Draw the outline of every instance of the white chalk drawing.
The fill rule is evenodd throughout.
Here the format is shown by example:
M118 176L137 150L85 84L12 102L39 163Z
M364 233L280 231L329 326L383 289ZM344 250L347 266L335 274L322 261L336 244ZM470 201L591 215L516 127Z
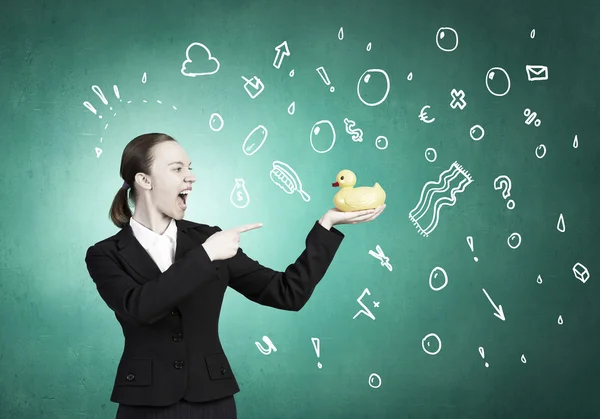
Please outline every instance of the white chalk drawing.
M505 200L510 196L511 185L511 181L509 177L505 175L501 175L495 178L493 185L495 190L502 190L502 195ZM515 209L515 201L511 199L507 201L506 205L509 210Z
M366 51L370 51L372 46L371 42L369 42L366 48Z
M250 197L246 188L244 178L235 178L235 184L230 194L230 202L236 207L241 209L247 207L250 202Z
M479 347L478 349L480 354L483 360L484 358L485 360L485 354L484 349L483 347ZM489 367L489 363L487 362L485 362L485 366L486 368Z
M534 125L535 127L539 127L541 125L541 121L538 117L537 119L537 113L532 111L528 108L527 107L524 111L524 116L526 116L527 117L525 121L526 124L529 125L534 121Z
M456 195L463 192L465 189L473 180L472 176L456 161L448 169L441 173L437 181L430 181L425 184L422 189L419 201L413 210L410 211L409 218L417 228L419 233L426 237L436 228L438 224L440 211L443 206L454 206L456 203ZM443 196L447 193L450 196ZM458 182L455 186L451 185Z
M515 249L519 247L521 243L521 235L518 233L514 232L508 237L507 242L508 246L513 249Z
M524 354L522 354L521 358L521 362L524 363L526 363L526 358Z
M320 356L320 339L315 337L311 337L311 340L316 353L317 358L321 357ZM322 366L321 362L318 362L317 365L320 370L322 367Z
M543 280L540 274L537 278L536 281L538 284L542 284Z
M243 76L241 78L245 81L244 88L251 99L256 98L264 89L264 84L256 75L249 79Z
M590 276L589 270L583 265L579 262L578 262L573 266L572 271L575 277L583 283L586 283Z
M148 73L144 72L142 77L141 81L144 85L147 81L147 74Z
M302 184L296 172L287 164L281 161L276 160L272 162L272 168L270 172L270 179L285 192L288 194L292 194L297 191L305 202L309 202L311 198L302 188Z
M526 73L529 81L535 81L548 80L548 67L543 65L526 65Z
M560 213L559 218L557 224L557 230L561 232L565 232L565 224L564 217L562 213Z
M575 135L573 143L573 148L578 148L578 137L579 136Z
M295 101L294 101L288 106L287 110L288 114L293 115L295 111Z
M319 66L316 70L319 75L324 83L328 86L332 85L326 72L326 71L322 65L320 68ZM334 92L335 90L334 86L331 86L330 88L330 92Z
M454 109L459 108L462 110L466 107L467 103L464 99L465 95L465 93L462 89L458 91L456 89L452 89L451 93L452 101L451 100L450 107Z
M280 68L285 56L289 56L291 55L289 49L287 42L288 41L283 41L282 43L275 47L276 53L275 59L274 60L273 65L276 69Z
M292 69L289 74L290 77L294 77L294 69Z
M242 149L244 153L249 156L255 154L262 146L265 142L267 138L268 134L268 130L262 125L258 125L248 134L244 141L242 145Z
M411 81L413 77L413 73L411 72L410 72L407 77L407 80Z
M535 29L533 29L530 34L530 38L531 36L532 40L535 36Z
M108 106L110 111L113 111L113 106L109 104L109 103L101 88L97 85L93 85L92 90L100 99L104 105ZM97 109L88 101L83 102L83 104L87 109L95 115L97 115L99 119L103 119L103 115L98 113ZM119 99L119 102L124 102L120 95L119 89L117 85L113 85L113 91L117 99ZM103 151L100 147L95 147L94 150L97 158L99 158ZM142 77L142 83L146 83L147 76L145 71ZM104 124L104 131L110 126L108 122ZM156 103L162 104L162 101L156 99ZM118 114L115 110L112 115L114 117ZM100 143L104 142L102 135L100 138ZM144 103L148 103L148 100L143 99L142 102ZM125 103L130 104L134 101L130 100ZM172 106L173 110L177 110L177 106Z
M510 78L507 72L503 68L499 67L494 67L489 69L486 75L485 81L486 87L491 94L495 96L504 96L510 91L511 83ZM507 85L506 90L501 93L498 93L493 90L492 89L489 84L489 81L493 81L496 75L496 71L499 71L505 75L507 81Z
M466 240L472 252L474 252L473 236L468 236L467 235ZM478 257L475 256L474 259L476 263L478 261Z
M457 47L459 42L457 33L455 29L448 27L442 27L437 30L436 36L436 44L440 50L447 52L453 52ZM452 47L443 47L440 43L441 40L445 45L447 41L448 46Z
M376 106L384 102L389 94L390 88L390 80L388 74L384 70L380 69L368 69L361 75L358 81L357 86L357 94L362 103L368 106ZM374 102L369 102L364 99L361 94L361 83L369 84L373 75L376 74L383 74L385 81L386 86L385 88L385 92L379 100Z
M369 386L376 389L380 387L382 383L381 377L377 374L376 373L372 373L369 377L368 380Z
M473 141L477 141L481 140L484 136L485 135L485 131L481 125L473 125L470 129L469 133ZM478 133L476 132L479 131Z
M431 123L435 121L435 118L427 119L427 114L426 109L430 108L430 105L425 105L421 110L419 115L418 116L420 120L426 123Z
M210 129L216 132L221 131L224 125L224 121L222 117L217 113L213 113L210 118L209 121L209 125Z
M440 352L442 348L442 344L441 340L437 334L433 333L429 333L429 334L425 336L422 340L422 348L424 352L430 355L435 355ZM431 346L434 350L428 350Z
M341 40L343 39L344 35L343 27L340 27L339 31L338 32L338 39Z
M220 66L218 59L212 56L210 50L203 44L198 42L194 42L189 45L186 49L186 59L182 62L181 73L185 76L192 77L215 74L219 70ZM186 68L188 64L192 64L192 59L190 58L190 54L193 47L198 47L194 48L194 52L198 52L201 54L198 58L202 59L200 63L196 63L196 68L200 71L191 71ZM205 54L206 54L209 62L214 62L216 66L214 70L207 71L201 70L206 64Z
M540 159L544 157L546 153L546 146L543 144L541 144L537 147L536 148L535 153L537 158Z
M346 133L347 133L352 136L352 140L355 142L362 142L363 140L363 131L359 128L355 128L356 122L347 118L344 118L345 129Z
M386 136L381 136L380 134L375 140L375 144L377 148L381 150L385 150L387 148L388 144L388 140Z
M312 149L318 153L325 153L331 150L335 144L336 138L336 134L335 129L332 123L328 120L321 120L316 122L311 129L310 138L310 142ZM324 148L325 145L328 148Z
M559 325L562 325L564 321L563 320L562 314L561 316L560 314L557 321Z
M277 349L270 339L266 336L263 336L262 339L267 346L265 349L260 342L255 342L256 345L260 352L264 355L268 355L272 353L277 351Z
M425 152L425 157L428 162L434 162L437 158L437 153L435 149L433 148L427 148Z
M446 287L448 283L448 277L446 272L443 268L439 267L435 267L431 272L429 276L429 285L431 289L435 291L439 291ZM439 281L439 278L442 278L442 283L440 286L434 287L433 282L434 280Z
M388 257L383 253L382 248L378 245L376 245L376 251L370 250L368 252L369 254L377 259L381 261L381 266L385 266L389 271L392 271L392 266L389 262L389 257Z
M354 316L353 319L354 319L362 313L374 320L375 320L375 317L371 311L366 306L362 301L362 299L365 295L366 294L371 295L371 294L368 288L365 288L360 296L357 300L357 301L362 308L363 309L359 310ZM377 304L376 307L378 306Z
M495 310L494 315L503 321L505 321L505 317L502 306L500 305L496 306L485 289L482 288L482 290L494 308Z

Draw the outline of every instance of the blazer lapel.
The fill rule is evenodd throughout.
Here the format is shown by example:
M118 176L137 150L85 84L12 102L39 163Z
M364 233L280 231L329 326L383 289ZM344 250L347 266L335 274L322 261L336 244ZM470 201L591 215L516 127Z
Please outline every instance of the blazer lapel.
M161 273L160 269L149 254L135 237L129 223L117 234L118 239L117 244L119 253L128 265L140 275L140 278L134 278L142 284L148 281L156 279ZM177 244L174 262L178 260L190 250L194 247L195 243L187 230L190 227L189 222L182 220L176 220L177 230Z

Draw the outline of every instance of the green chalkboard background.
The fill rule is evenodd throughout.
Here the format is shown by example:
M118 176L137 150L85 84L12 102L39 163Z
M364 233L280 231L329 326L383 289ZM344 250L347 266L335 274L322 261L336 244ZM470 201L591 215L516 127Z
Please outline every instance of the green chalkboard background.
M346 235L332 265L308 304L299 312L285 312L254 304L230 289L226 294L220 326L222 341L242 389L236 396L239 418L591 418L600 416L599 295L599 130L600 4L595 1L340 1L104 1L90 2L27 0L4 5L0 25L1 226L0 245L0 418L112 418L117 406L108 400L124 341L120 327L96 290L83 262L87 247L117 231L106 215L121 181L118 170L123 147L143 132L165 132L175 137L187 150L198 178L185 219L227 228L249 222L263 221L263 229L243 235L242 248L262 263L280 271L295 260L313 223L331 207L336 173L346 167L356 172L359 187L379 182L387 192L387 209L374 223L338 226ZM408 218L427 182L436 180L457 161L473 178L453 204L439 209L439 222L426 238ZM188 78L181 73L187 47L195 42L204 44L220 65L216 73ZM306 203L298 192L288 195L270 180L271 164L278 159L294 168L311 200ZM241 147L249 133L260 124L269 131L264 145L250 156ZM194 47L190 71L213 72L215 64ZM243 178L250 203L244 209L232 205L236 178ZM548 80L529 80L526 65L548 66ZM255 75L265 86L253 100L243 87ZM254 344L267 335L278 351L264 356ZM346 131L345 117L363 131L362 141L355 141ZM394 270L390 271L368 252L379 245ZM275 68L276 47L286 40L290 54ZM467 107L453 107L452 89L463 90ZM502 174L510 179L509 197L493 184ZM219 113L225 123L219 132L209 127L212 113ZM363 301L375 318L362 314L357 300L367 288ZM522 237L516 250L508 246L512 232ZM452 190L442 187L434 199L450 197ZM425 105L433 123L418 118ZM327 85L316 70L322 66L330 81ZM572 267L588 272L579 281ZM318 355L311 341L314 336L321 342ZM493 315L501 305L505 320ZM433 219L432 206L421 222ZM556 228L562 214L565 229Z

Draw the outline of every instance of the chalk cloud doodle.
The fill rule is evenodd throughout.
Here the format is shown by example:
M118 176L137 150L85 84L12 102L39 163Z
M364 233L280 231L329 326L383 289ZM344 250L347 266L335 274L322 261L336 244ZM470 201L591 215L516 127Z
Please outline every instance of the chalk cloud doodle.
M218 59L212 56L210 50L203 43L195 42L189 45L186 49L186 59L182 62L181 73L185 76L192 77L215 74L219 70L220 66ZM195 63L193 65L193 71L189 68L192 63L191 54L192 56L192 47L194 55L197 54Z

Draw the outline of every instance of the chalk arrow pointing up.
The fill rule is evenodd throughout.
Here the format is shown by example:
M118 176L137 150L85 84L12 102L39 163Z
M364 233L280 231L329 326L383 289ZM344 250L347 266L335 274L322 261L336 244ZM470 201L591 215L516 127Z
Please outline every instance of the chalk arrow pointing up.
M288 47L287 41L285 41L279 45L274 48L277 52L277 53L274 60L273 65L275 68L279 69L285 56L289 56L291 55Z
M496 311L496 313L494 313L494 315L503 321L505 321L505 318L502 307L501 305L496 306L488 294L485 289L482 288L483 291L490 302L492 304Z

